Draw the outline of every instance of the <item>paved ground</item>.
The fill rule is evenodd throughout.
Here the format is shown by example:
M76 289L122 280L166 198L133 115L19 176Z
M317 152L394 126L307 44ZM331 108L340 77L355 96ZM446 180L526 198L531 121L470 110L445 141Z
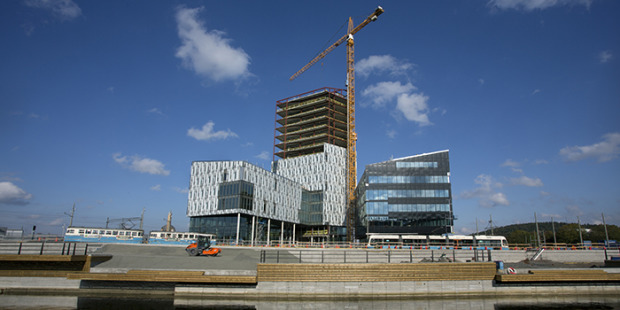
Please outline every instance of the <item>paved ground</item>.
M97 263L91 268L91 272L125 272L132 269L175 270L198 270L203 271L207 274L220 275L256 275L256 266L259 262L262 248L229 247L221 246L222 251L217 257L195 256L189 256L185 251L185 246L137 245L107 244L98 249L93 255L102 256L109 259ZM267 263L295 263L300 261L299 256L303 250L303 262L310 263L330 262L335 263L343 263L343 253L347 251L346 262L365 262L367 258L365 250L353 250L291 249L267 249ZM517 259L504 261L505 268L511 267L523 270L542 268L582 268L603 267L603 259L595 262L566 262L547 260L532 261L520 260L522 254L513 253ZM391 256L391 263L409 262L409 251L392 251ZM388 262L386 251L372 251L369 262L382 263ZM414 262L418 262L425 258L431 257L431 250L420 250L415 252ZM576 258L581 257L570 251L561 253L565 255L572 255ZM508 251L496 252L495 256L502 254L506 257ZM435 251L434 255L437 259L442 251ZM449 258L453 255L451 250L446 252ZM469 257L472 253L468 254L462 257Z
M242 274L255 274L257 264L260 258L260 248L247 248L221 247L222 251L217 257L199 256L189 256L185 250L185 246L128 245L116 244L108 244L96 251L93 256L112 256L111 259L98 263L91 268L91 272L122 272L133 269L176 270L199 270L204 271L208 274L225 274L229 273Z

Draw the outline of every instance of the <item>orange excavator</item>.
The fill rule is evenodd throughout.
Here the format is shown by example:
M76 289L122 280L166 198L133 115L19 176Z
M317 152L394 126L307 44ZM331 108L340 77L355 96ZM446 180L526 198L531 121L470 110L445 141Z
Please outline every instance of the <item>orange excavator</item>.
M195 242L186 247L186 252L191 256L217 256L221 252L221 248L211 247L211 238L206 236L201 236L199 235Z

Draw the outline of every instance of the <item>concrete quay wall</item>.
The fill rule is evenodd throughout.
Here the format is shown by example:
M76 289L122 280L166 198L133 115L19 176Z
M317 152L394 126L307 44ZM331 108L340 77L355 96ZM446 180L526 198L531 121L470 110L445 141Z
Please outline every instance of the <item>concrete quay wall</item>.
M620 292L620 285L616 284L603 285L597 284L578 285L538 286L534 285L512 286L497 286L493 280L477 280L473 281L414 281L392 282L259 282L256 288L231 288L213 287L177 286L174 293L176 297L213 297L232 296L244 299L284 298L289 299L328 299L341 298L364 299L378 298L393 299L419 297L498 297L521 296L587 296L591 295L602 296L618 296Z

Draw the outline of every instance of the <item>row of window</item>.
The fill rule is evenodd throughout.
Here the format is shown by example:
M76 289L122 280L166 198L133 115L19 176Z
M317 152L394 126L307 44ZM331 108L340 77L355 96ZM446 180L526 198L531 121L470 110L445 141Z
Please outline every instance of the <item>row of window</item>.
M450 212L450 204L389 204L385 201L383 202L368 202L366 205L366 213L369 215L376 215L380 214L383 215L387 214L391 212Z
M373 233L377 228L382 227L411 227L409 226L422 227L449 226L451 223L448 219L428 220L408 221L388 219L387 217L369 217L368 220L372 222L368 224Z
M449 190L445 189L440 190L368 190L366 193L366 201L375 200L387 200L389 196L389 198L444 198L450 197Z
M367 181L371 184L385 183L389 184L398 183L404 184L415 183L449 183L449 176L369 176Z
M253 199L248 197L240 196L231 196L233 197L219 198L218 201L218 210L243 209L248 210L253 210Z
M219 189L218 196L222 197L225 196L244 195L249 196L253 196L253 192L254 188L253 184L248 182L242 181L235 181L237 182L221 183Z
M399 168L438 168L438 162L396 162L396 167Z

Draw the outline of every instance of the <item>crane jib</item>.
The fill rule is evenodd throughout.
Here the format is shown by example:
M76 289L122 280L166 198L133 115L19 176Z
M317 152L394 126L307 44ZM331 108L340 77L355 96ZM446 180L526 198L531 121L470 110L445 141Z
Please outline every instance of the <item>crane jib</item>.
M308 69L319 60L323 58L335 48L344 42L348 39L350 35L353 35L359 31L368 24L373 21L377 20L377 17L385 11L383 9L380 5L377 9L361 23L346 34L333 44L318 55L308 63L302 68L290 77L289 80L293 80L302 73Z

